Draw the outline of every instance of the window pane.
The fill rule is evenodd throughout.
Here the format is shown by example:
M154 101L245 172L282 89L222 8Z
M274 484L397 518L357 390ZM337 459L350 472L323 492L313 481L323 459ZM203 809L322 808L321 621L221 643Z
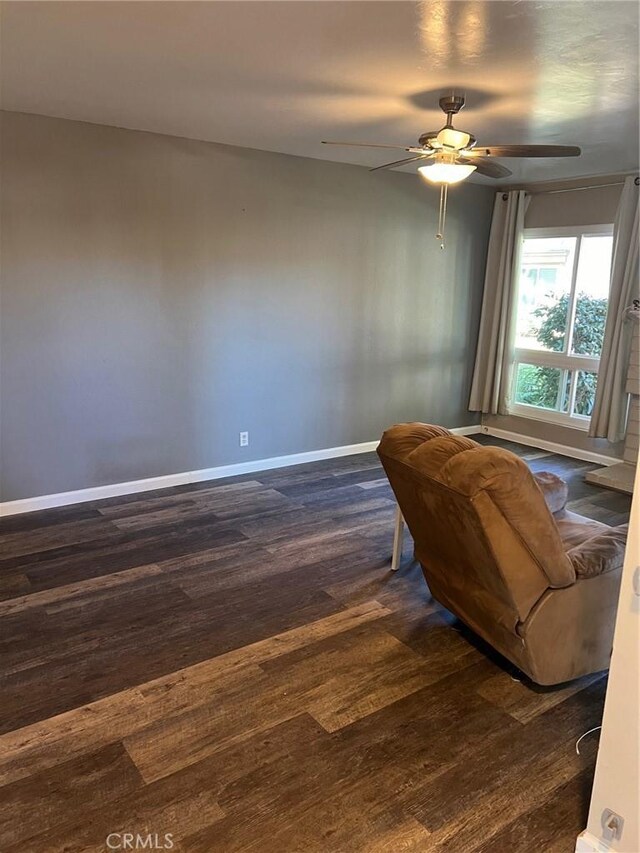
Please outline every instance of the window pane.
M576 284L576 305L571 350L574 354L600 356L606 319L611 258L613 240L612 236L596 235L582 237Z
M528 238L524 240L521 262L521 272L518 295L516 330L516 347L521 348L551 351L563 351L569 322L569 298L577 237L555 237L551 238Z
M544 284L555 285L557 277L557 269L553 268L539 268L539 281Z
M562 386L563 371L559 369L528 364L518 364L516 378L515 402L554 410L558 410L560 393Z
M578 371L577 377L575 401L572 414L575 414L590 417L592 413L595 398L595 394L597 382L597 373L589 371Z

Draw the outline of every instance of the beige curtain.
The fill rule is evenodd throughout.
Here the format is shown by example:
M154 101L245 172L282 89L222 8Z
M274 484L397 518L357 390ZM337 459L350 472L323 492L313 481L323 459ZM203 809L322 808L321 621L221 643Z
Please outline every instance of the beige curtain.
M513 325L524 217L529 198L524 191L515 190L508 193L496 193L490 233L479 336L468 410L494 414L506 414L506 403L510 378Z
M630 355L631 323L627 310L639 295L639 189L633 177L628 177L625 181L614 225L614 239L609 302L595 401L589 431L589 436L606 438L611 442L619 441L624 437L628 400L625 385Z

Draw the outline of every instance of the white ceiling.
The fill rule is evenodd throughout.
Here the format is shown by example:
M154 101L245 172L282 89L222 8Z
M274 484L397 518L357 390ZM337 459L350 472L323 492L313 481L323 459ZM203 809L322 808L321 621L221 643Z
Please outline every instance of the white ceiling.
M428 0L422 3L327 0L240 2L74 2L2 2L2 91L4 108L370 166L401 158L403 153L321 146L322 139L415 144L421 132L442 126L444 117L437 107L438 95L454 88L467 93L467 105L456 125L475 134L481 144L548 143L582 145L583 156L573 159L503 161L521 182L632 171L638 168L638 3L625 0L527 0Z

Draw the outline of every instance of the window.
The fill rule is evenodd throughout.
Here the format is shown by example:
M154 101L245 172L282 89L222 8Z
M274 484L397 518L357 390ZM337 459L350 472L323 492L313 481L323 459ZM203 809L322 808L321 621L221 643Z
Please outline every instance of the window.
M515 323L515 348L509 409L511 413L586 429L593 409L607 310L613 235L613 226L607 225L587 228L531 229L524 231Z

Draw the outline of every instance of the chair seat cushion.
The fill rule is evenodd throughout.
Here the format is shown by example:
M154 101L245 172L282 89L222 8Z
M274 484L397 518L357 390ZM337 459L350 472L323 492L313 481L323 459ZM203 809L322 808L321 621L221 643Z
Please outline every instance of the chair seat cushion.
M566 552L586 541L599 533L603 533L611 529L608 525L602 523L591 519L586 518L570 511L565 510L553 516Z
M628 525L623 525L616 527L611 527L577 546L568 553L576 572L578 579L592 578L596 576L621 569L624 561L625 548L628 532Z

